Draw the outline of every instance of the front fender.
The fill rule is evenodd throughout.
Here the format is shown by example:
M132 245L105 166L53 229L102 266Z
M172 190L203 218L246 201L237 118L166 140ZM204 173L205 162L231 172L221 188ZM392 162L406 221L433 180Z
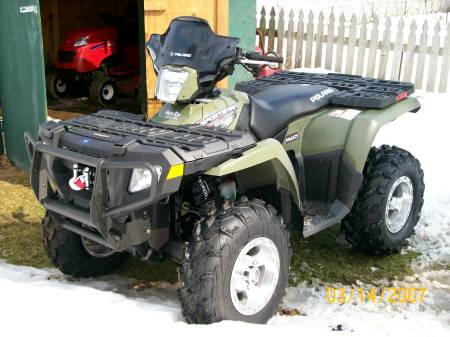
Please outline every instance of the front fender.
M297 206L301 209L300 197L298 183L294 168L286 152L280 143L274 139L267 139L257 143L254 147L242 153L240 157L229 160L205 172L205 174L213 176L223 176L235 173L238 173L239 183L240 189L244 191L251 188L267 185L272 183L276 185L277 189L283 189L289 192Z

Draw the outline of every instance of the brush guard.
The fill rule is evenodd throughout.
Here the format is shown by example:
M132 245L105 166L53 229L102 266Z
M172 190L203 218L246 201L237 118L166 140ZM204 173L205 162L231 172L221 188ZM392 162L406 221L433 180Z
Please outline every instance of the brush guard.
M24 137L28 154L32 162L31 175L31 185L37 198L48 211L64 218L61 223L64 228L118 251L126 249L130 244L117 239L117 236L109 226L113 217L127 214L151 205L156 200L158 183L152 184L149 188L137 193L142 193L142 197L135 201L129 202L123 205L112 207L108 207L108 192L106 178L107 170L116 169L131 170L137 168L148 169L151 173L153 182L158 182L158 174L156 168L149 163L142 161L135 161L117 160L100 158L48 145L40 141L35 141L30 134L26 133ZM95 170L95 175L89 211L65 201L69 198L67 194L57 181L53 167L54 159L61 159L87 166Z

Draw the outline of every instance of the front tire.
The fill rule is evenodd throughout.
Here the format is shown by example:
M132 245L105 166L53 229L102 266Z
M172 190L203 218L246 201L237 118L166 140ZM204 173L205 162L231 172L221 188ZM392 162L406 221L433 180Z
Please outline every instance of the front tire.
M42 223L44 248L52 263L63 273L75 277L95 277L107 274L120 267L127 257L126 253L116 253L103 246L99 249L99 245L89 240L86 241L79 235L62 228L48 212L44 218Z
M62 97L67 93L68 89L68 84L66 80L57 72L53 71L46 74L46 87L48 96L52 97L53 98L58 99Z
M179 292L182 304L183 314L187 322L207 324L225 320L236 320L254 323L265 323L273 316L283 295L288 282L291 251L289 240L289 233L274 208L258 200L248 201L245 198L215 218L200 225L186 250L185 258L179 271L181 286Z
M90 98L95 102L101 105L106 106L113 104L116 98L117 94L117 90L116 85L113 79L104 75L98 75L92 82L90 86Z
M372 148L367 159L363 174L363 182L355 202L351 211L343 221L341 227L348 241L357 249L376 255L387 255L399 252L406 241L414 232L414 228L420 217L423 202L424 188L423 173L419 161L409 152L399 148L384 145L380 148Z

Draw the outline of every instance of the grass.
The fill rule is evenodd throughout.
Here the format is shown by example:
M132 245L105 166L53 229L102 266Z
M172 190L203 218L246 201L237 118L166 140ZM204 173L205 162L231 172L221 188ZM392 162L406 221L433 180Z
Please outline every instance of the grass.
M335 226L307 239L300 238L300 233L293 233L297 238L291 240L294 252L291 265L292 274L290 283L294 285L302 281L309 281L313 278L317 278L325 282L339 282L345 284L354 284L357 280L367 283L381 279L386 279L390 281L397 279L401 279L405 276L412 274L411 265L412 260L420 254L409 251L403 254L397 254L385 257L373 256L368 255L338 244L336 240L339 234L339 226Z
M418 254L409 251L405 254L399 254L387 257L373 257L357 252L337 243L336 240L339 234L339 228L335 226L308 239L300 238L300 234L294 232L291 237L294 250L292 265L291 285L294 285L302 281L308 281L312 278L318 278L325 282L340 282L344 284L351 284L358 280L368 283L374 280L386 278L388 280L401 279L405 276L412 274L411 262ZM44 209L36 200L30 187L28 173L13 168L5 156L0 156L0 258L14 264L31 266L40 268L45 267L52 267L42 247L40 222L44 214ZM148 281L166 281L172 283L177 281L176 265L168 260L157 262L145 263L135 259L129 259L127 263L119 270L118 274L125 277Z

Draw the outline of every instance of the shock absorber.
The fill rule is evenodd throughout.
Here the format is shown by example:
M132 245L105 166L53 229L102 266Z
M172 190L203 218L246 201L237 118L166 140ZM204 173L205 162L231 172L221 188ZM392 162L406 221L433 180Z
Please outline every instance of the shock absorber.
M175 228L177 234L182 241L188 241L191 237L197 225L203 219L210 217L216 210L215 198L212 177L196 176L189 182L184 191L182 204L180 209L181 217Z
M210 179L199 175L195 179L192 183L191 193L188 199L192 207L195 208L201 217L205 217L215 210L215 204L214 191L211 184Z

